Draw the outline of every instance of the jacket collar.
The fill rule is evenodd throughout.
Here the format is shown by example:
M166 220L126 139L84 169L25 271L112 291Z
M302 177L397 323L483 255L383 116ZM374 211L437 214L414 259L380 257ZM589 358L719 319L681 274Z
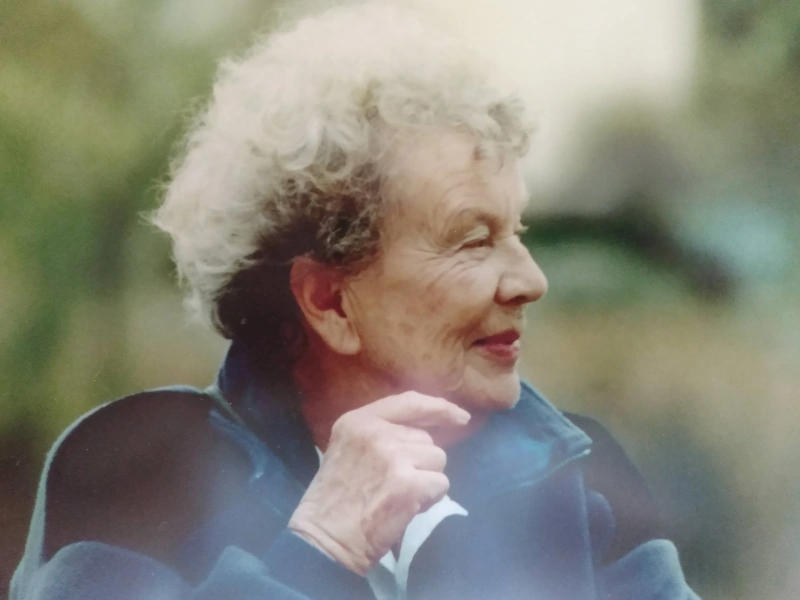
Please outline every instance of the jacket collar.
M289 389L271 389L260 379L245 347L234 342L229 349L217 378L217 386L234 411L248 427L286 467L304 490L316 473L319 463L311 434L298 408L298 399L295 392Z
M572 423L528 383L522 382L520 400L509 410L493 414L481 430L464 442L448 450L448 465L446 470L451 482L450 495L468 510L498 494L532 484L547 477L562 466L587 453L591 444L590 438ZM244 348L235 343L230 348L218 376L217 386L247 427L266 445L271 454L285 465L299 486L305 489L317 471L318 460L310 432L297 407L297 398L291 390L267 390L256 374Z
M592 441L585 433L574 425L557 409L529 384L523 380L519 400L511 409L493 414L481 430L461 444L448 450L447 473L451 481L450 495L469 510L495 496L533 484L545 478L573 460L588 453Z

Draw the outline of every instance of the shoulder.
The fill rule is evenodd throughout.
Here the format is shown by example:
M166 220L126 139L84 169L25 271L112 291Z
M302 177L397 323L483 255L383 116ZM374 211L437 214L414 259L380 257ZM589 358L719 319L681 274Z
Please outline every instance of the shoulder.
M564 412L565 417L582 430L592 439L592 450L586 460L584 470L585 485L588 489L602 494L608 502L613 513L615 524L614 542L610 550L610 558L618 558L639 545L650 540L664 537L656 503L644 479L623 448L604 426L590 417Z
M210 498L219 499L219 490L235 489L250 475L247 459L210 425L209 416L215 405L210 397L196 390L185 388L149 391L126 397L103 406L83 417L64 434L52 451L40 494L46 494L43 554L48 557L69 544L89 540L128 548L168 563L180 544L215 508Z

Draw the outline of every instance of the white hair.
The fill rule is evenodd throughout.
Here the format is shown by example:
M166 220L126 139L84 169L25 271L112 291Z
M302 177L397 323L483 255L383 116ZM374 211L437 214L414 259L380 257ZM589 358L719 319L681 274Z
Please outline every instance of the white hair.
M377 254L381 208L382 159L395 136L412 130L461 129L473 135L477 142L526 153L530 128L521 101L458 41L416 14L389 4L372 3L333 8L259 40L241 57L221 63L209 103L196 120L176 161L155 223L172 237L179 276L189 285L189 306L212 322L223 335L235 338L236 328L253 320L244 305L221 308L227 296L246 295L247 278L238 277L262 266L286 264L296 255L308 253L319 260L342 268L359 264ZM290 292L260 287L260 295ZM265 311L264 301L249 305Z

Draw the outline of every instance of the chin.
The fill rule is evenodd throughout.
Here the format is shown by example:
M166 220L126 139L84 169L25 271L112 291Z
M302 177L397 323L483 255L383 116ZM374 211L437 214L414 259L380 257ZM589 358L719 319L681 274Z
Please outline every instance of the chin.
M498 412L510 409L516 404L520 397L521 387L519 376L515 373L511 373L500 377L496 376L489 378L481 378L481 381L467 382L458 395L456 402L463 408L471 412Z

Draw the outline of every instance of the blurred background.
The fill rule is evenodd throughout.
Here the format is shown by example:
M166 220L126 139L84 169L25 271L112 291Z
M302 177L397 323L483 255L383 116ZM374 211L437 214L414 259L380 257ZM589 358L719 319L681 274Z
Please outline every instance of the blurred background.
M523 374L560 406L596 417L614 432L641 467L657 497L691 584L707 599L795 599L800 597L800 192L800 1L778 0L417 0L516 81L539 116L539 131L525 170L532 196L527 243L551 281L548 297L530 307ZM141 389L171 383L208 384L213 377L226 344L185 318L166 243L142 215L155 206L171 150L193 109L208 94L216 60L242 48L297 4L291 0L3 0L0 4L0 598L20 555L44 452L67 424L96 404Z

